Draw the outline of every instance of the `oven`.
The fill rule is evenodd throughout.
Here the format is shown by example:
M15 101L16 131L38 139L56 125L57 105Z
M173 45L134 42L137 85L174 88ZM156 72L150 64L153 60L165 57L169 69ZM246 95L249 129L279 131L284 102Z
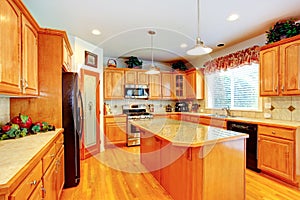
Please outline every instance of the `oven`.
M126 124L126 144L128 147L133 146L139 146L140 144L140 130L129 122L132 120L145 120L153 118L153 115L150 113L146 112L146 105L144 104L133 104L131 105L124 105L123 108L123 113L127 115Z

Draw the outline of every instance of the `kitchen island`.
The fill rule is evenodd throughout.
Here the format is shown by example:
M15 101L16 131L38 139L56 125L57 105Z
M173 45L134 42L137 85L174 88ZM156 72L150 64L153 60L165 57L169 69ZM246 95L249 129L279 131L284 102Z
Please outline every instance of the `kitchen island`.
M158 119L131 121L132 124L138 127L141 131L141 162L170 194L176 200L180 200L184 199L195 200L203 199L207 200L214 199L223 199L238 200L245 199L245 140L249 135L188 122L163 118Z

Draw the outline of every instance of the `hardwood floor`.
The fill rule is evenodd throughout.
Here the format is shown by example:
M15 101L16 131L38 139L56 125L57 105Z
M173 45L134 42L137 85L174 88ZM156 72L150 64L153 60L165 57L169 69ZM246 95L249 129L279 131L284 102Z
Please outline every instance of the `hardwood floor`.
M128 148L113 148L85 160L81 162L81 180L79 185L74 188L64 189L61 198L63 200L75 200L79 199L90 200L88 199L97 200L168 200L172 199L168 194L152 176L151 174L146 172L145 168L140 164L139 157L139 147L130 147ZM300 200L300 191L269 179L248 169L246 172L246 200Z

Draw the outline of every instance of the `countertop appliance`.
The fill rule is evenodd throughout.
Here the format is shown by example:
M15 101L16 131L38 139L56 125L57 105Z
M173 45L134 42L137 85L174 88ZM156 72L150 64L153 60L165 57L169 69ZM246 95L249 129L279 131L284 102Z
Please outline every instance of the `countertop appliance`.
M62 114L64 133L64 145L65 157L64 155L65 163L65 181L64 188L68 188L73 187L78 185L80 181L80 143L82 134L83 126L83 103L81 95L78 84L78 74L71 72L64 72L62 75Z
M257 124L253 124L238 122L231 121L227 121L227 130L230 130L247 134L249 135L249 138L247 138L246 143L246 166L247 168L257 172L260 172L260 169L258 169L257 164L258 159L257 142Z
M172 112L172 107L169 103L166 107L166 112Z
M188 104L185 102L177 102L175 105L175 112L187 112L190 110L188 108Z
M147 112L146 111L147 106L144 104L133 104L129 105L124 105L123 108L123 114L126 114L127 116L126 124L127 128L126 127L127 132L126 133L127 137L126 138L126 144L128 147L131 146L136 146L140 145L140 132L138 128L130 124L130 120L145 120L153 118L153 116L151 113Z
M125 98L130 99L148 99L149 95L149 90L148 85L132 85L126 84L124 90Z

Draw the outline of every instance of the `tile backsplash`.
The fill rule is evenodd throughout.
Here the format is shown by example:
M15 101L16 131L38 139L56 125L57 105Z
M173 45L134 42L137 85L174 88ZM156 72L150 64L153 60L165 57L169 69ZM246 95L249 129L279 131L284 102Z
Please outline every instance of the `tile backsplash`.
M11 99L7 98L0 97L0 125L2 125L6 123L10 120L10 100Z

